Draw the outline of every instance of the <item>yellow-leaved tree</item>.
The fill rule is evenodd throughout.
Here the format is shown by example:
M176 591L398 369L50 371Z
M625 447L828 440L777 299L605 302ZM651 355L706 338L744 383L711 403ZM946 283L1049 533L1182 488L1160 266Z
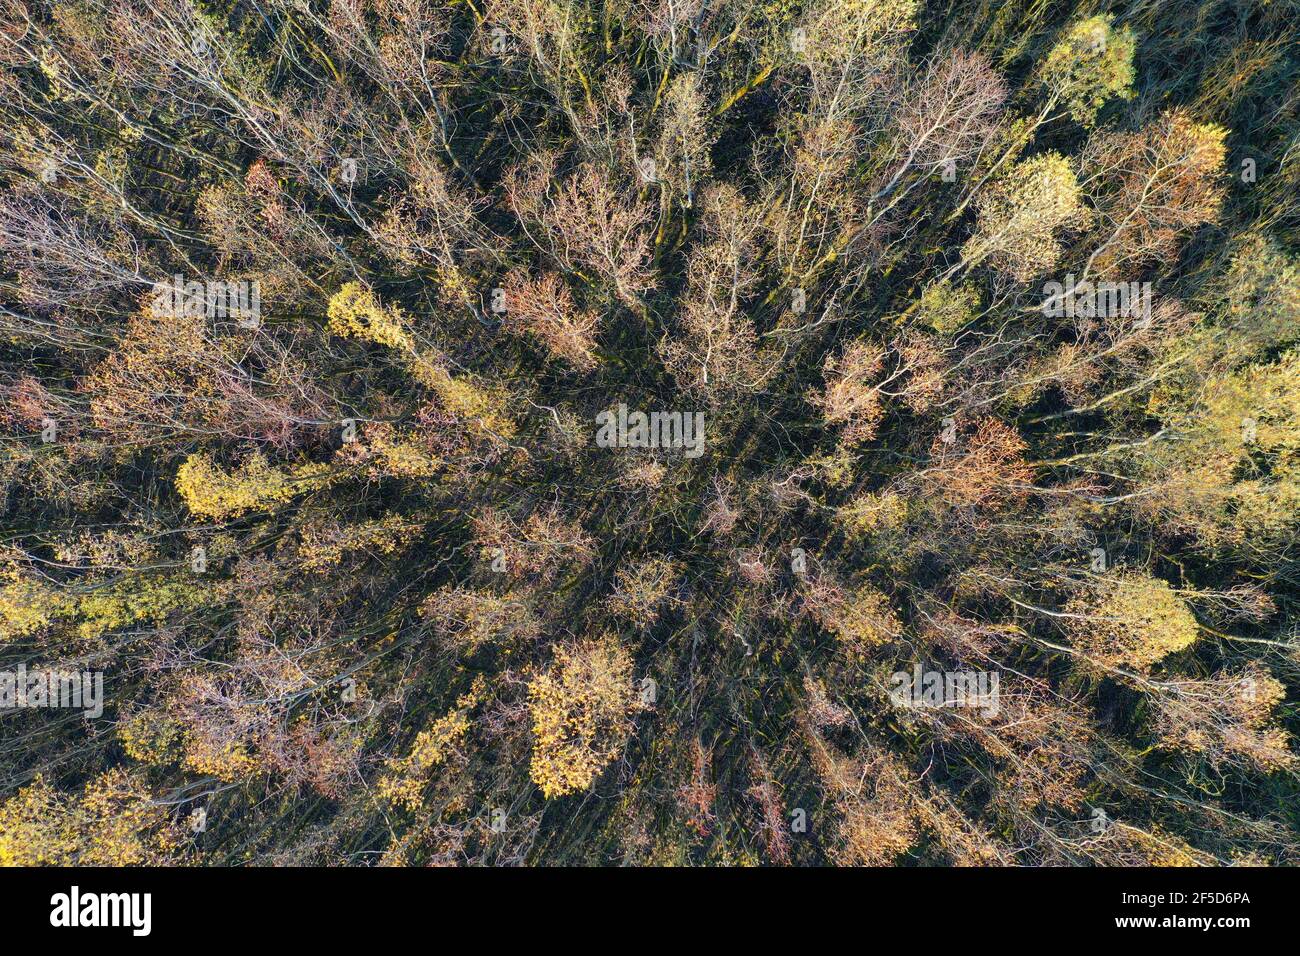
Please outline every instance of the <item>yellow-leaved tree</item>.
M966 270L986 261L1023 282L1056 265L1063 251L1056 235L1063 230L1080 228L1088 223L1088 213L1081 201L1081 190L1075 173L1069 161L1058 153L1050 152L1035 156L1018 164L982 192L976 200L978 218L975 233L962 248L963 262Z
M1068 630L1073 645L1085 654L1090 661L1106 667L1146 670L1169 655L1190 647L1198 635L1198 623L1184 601L1165 581L1137 571L1110 574L1097 580L1093 593L1081 595L1067 604Z
M1184 388L1162 391L1152 403L1177 439L1156 444L1138 462L1153 483L1141 508L1180 532L1192 531L1210 546L1265 548L1291 541L1300 522L1300 351L1290 351L1271 364L1250 365L1229 374L1213 374Z
M530 775L548 799L585 790L617 755L629 736L632 716L641 705L632 684L632 660L626 649L609 637L556 647L554 663L529 683L528 694L534 739Z
M227 470L215 463L210 456L202 453L189 456L177 471L176 488L193 514L204 517L222 519L283 504L299 494L321 487L326 481L329 466L307 463L288 469L282 469L271 465L259 452L233 470Z
M1129 27L1115 28L1113 15L1101 14L1078 21L1065 30L1062 37L1039 65L1037 79L1048 91L1048 111L1058 105L1064 107L1077 122L1089 126L1094 123L1099 109L1111 98L1132 98L1135 75L1133 61L1136 45L1135 33Z
M56 790L40 776L0 804L0 866L102 866L161 865L175 861L184 832L175 822L168 808L154 801L142 783L120 767L95 777L86 785L79 798Z

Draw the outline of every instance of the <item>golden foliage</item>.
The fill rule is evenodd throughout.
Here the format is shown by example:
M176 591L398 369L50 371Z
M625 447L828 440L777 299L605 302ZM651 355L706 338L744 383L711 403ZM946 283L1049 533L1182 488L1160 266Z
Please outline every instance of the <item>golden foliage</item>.
M1153 398L1153 410L1178 432L1179 441L1156 446L1139 462L1155 480L1141 509L1165 519L1175 529L1191 529L1210 545L1249 546L1289 540L1300 520L1300 350L1284 353L1275 363L1252 365L1230 374L1217 373L1192 383L1187 393L1164 389Z
M453 709L420 732L405 757L388 760L377 785L380 796L391 803L413 810L420 808L422 795L431 770L456 757L471 727L470 714L485 698L485 681L480 675L474 681L469 691L459 697Z
M116 732L128 757L145 764L157 766L166 765L179 757L183 727L160 708L146 708L117 723Z
M1113 14L1100 14L1082 20L1070 26L1039 67L1039 80L1048 87L1053 102L1061 102L1077 122L1091 126L1100 108L1111 98L1132 99L1135 71L1133 63L1136 45L1135 33L1128 26L1115 30Z
M72 606L81 618L77 632L85 639L96 639L107 632L143 622L159 623L175 612L196 609L209 603L215 594L210 586L187 575L141 575L122 579L109 585L97 587L77 596Z
M401 309L383 306L371 290L356 281L344 284L330 299L327 309L329 332L342 337L355 337L391 348L409 351L414 347L407 328L408 321Z
M616 757L631 731L631 715L641 706L632 686L632 662L629 653L611 637L556 647L554 664L529 682L528 693L533 735L533 751L530 767L531 777L547 798L579 792L591 786L602 769Z
M1178 594L1164 581L1141 572L1131 571L1110 574L1095 581L1094 592L1076 597L1067 604L1067 613L1077 616L1068 620L1067 630L1075 647L1102 666L1146 670L1169 655L1188 648L1197 639L1199 628L1196 619Z
M875 649L899 637L902 631L902 624L893 610L886 595L870 584L864 583L847 589L825 578L818 578L805 585L805 606L807 611L821 627L834 634L854 659L866 658Z
M326 465L306 463L284 470L270 465L260 452L254 454L233 471L224 470L206 454L198 453L188 457L177 471L176 489L194 514L204 517L223 519L285 503L300 494L322 487L330 470Z
M422 522L399 515L389 515L373 521L343 525L336 523L312 523L301 528L298 554L303 569L319 571L339 566L345 556L358 552L387 557L396 554L405 549L423 526Z
M878 493L868 493L859 496L837 510L835 514L835 521L844 528L846 533L853 537L860 537L877 532L897 529L906 521L908 513L907 500L895 492L886 490Z
M42 629L66 610L66 601L58 591L44 584L33 576L26 575L16 566L6 563L0 570L0 643L26 636Z
M971 284L953 286L951 282L946 280L928 283L916 304L916 321L944 335L950 335L958 331L974 318L979 305L979 293Z
M963 258L969 263L988 261L1018 280L1026 281L1054 266L1061 257L1063 249L1056 236L1061 230L1082 228L1088 224L1088 212L1081 200L1081 190L1071 163L1059 153L1049 151L1021 162L977 196L978 219L975 232L962 249Z
M175 862L182 833L172 820L168 808L156 802L141 783L121 768L104 773L87 783L79 798L60 794L40 777L0 804L0 866L157 866Z

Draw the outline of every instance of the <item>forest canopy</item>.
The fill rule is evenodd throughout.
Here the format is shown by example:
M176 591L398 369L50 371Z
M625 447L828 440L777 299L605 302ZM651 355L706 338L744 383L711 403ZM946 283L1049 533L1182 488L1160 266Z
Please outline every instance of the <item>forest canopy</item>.
M0 865L1293 865L1300 861L1298 554L1300 519L1300 59L1298 4L868 0L0 0Z

